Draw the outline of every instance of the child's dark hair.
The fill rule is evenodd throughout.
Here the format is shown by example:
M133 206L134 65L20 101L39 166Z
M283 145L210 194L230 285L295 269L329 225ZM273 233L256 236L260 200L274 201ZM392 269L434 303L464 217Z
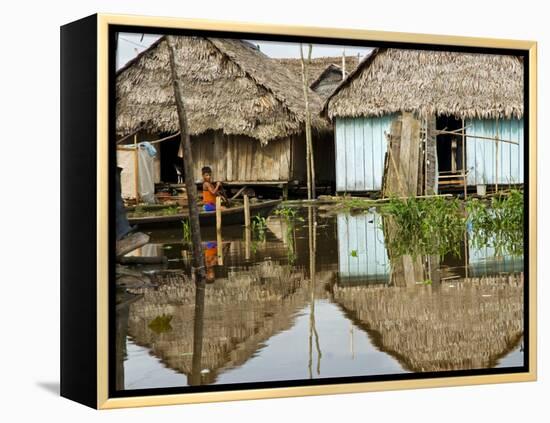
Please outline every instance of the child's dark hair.
M207 166L206 166L202 168L201 171L203 175L207 173L212 173L212 171L211 167Z

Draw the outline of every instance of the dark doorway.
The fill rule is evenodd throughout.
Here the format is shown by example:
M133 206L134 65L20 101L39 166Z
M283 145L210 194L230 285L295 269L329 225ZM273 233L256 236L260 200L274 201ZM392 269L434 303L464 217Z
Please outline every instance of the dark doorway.
M160 176L161 182L174 184L178 183L178 171L181 172L183 179L183 163L182 158L178 156L180 141L180 137L173 137L175 138L163 141L158 144L160 151Z
M437 148L438 168L439 174L451 173L461 173L463 168L462 157L462 139L461 132L459 130L456 134L441 134L437 136ZM462 120L451 116L438 116L436 122L436 130L454 131L462 128Z

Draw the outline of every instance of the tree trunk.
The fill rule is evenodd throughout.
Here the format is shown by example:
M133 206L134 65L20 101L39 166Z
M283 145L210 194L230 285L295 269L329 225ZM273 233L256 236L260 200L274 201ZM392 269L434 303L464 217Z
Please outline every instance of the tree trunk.
M192 245L193 245L193 268L197 283L206 280L206 272L200 230L198 202L198 197L195 183L192 162L193 164L190 138L188 128L186 113L181 93L181 89L176 69L175 56L175 45L173 36L166 36L169 52L172 83L179 121L181 142L183 151L185 179L185 183L187 192Z

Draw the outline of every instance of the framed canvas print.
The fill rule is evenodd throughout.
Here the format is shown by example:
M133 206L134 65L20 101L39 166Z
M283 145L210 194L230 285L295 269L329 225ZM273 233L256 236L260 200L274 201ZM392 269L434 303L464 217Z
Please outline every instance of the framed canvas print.
M61 27L61 394L93 408L108 408L508 382L534 381L536 374L536 42L322 28L279 26L98 14Z

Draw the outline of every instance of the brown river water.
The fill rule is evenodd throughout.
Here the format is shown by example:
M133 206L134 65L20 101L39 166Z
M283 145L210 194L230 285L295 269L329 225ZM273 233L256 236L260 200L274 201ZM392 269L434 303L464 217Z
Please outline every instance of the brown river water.
M190 248L183 240L182 226L151 230L151 244L137 251L136 255L167 256L168 262L162 265L132 266L156 282L156 287L133 287L116 308L116 389L135 389L379 375L523 366L523 257L499 253L489 245L483 248L474 247L466 230L458 251L441 257L417 255L397 256L387 249L383 220L374 209L355 215L348 212L330 213L318 207L300 207L293 219L271 214L262 229L248 232L241 226L223 227L221 247L212 228L203 228L202 235L210 282L198 287L189 278Z

